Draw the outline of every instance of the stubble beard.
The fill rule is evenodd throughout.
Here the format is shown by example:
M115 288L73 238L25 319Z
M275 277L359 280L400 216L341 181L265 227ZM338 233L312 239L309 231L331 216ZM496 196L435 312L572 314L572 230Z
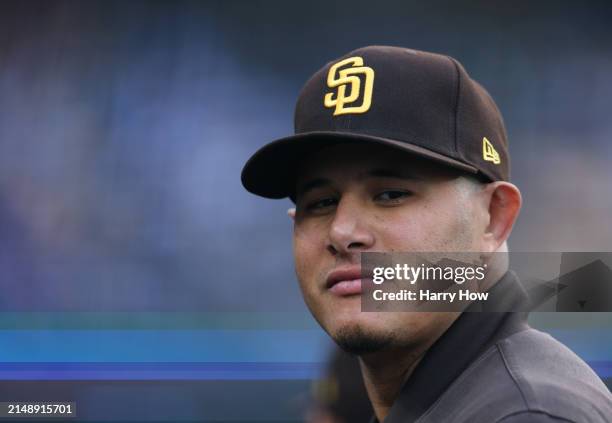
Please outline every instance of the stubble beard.
M363 355L378 352L389 348L394 342L394 337L390 332L378 333L372 331L368 331L358 324L352 324L340 328L335 334L331 335L334 340L341 349L350 354L357 355Z

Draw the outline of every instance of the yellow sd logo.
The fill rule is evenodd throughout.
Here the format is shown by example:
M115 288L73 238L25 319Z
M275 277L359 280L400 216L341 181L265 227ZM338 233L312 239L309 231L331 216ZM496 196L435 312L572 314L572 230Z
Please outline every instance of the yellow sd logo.
M327 79L327 84L329 88L337 88L337 92L334 99L334 92L326 93L324 100L325 107L330 108L335 107L333 116L344 114L357 113L364 113L368 111L371 105L374 77L374 71L371 67L363 66L363 58L355 56L343 60L335 64L330 68ZM363 98L361 105L346 107L346 105L356 102L360 96ZM358 75L363 75L363 93L361 90L361 79ZM337 70L346 65L352 66L343 69ZM350 92L347 96L347 87L350 86Z

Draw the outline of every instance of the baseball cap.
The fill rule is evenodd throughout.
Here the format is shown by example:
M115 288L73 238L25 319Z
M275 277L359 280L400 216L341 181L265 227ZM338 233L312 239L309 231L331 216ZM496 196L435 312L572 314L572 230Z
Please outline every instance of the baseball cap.
M291 196L295 188L297 168L304 157L326 146L341 143L375 143L407 152L479 176L487 181L508 180L510 167L506 132L501 114L492 98L482 86L471 78L460 63L449 56L399 47L381 46L368 46L353 51L327 64L308 80L299 94L294 115L294 134L271 142L254 153L242 170L241 181L248 191L267 198L282 198Z

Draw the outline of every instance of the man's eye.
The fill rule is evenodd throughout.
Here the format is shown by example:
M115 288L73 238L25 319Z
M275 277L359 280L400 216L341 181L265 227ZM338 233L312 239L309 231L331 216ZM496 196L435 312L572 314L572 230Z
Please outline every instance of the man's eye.
M326 198L315 201L308 203L307 207L307 210L317 210L335 206L337 202L338 201L334 198L328 197L330 198Z
M412 192L407 191L388 190L390 191L385 191L375 196L375 200L385 202L391 202L399 200L405 197L408 197L412 195Z

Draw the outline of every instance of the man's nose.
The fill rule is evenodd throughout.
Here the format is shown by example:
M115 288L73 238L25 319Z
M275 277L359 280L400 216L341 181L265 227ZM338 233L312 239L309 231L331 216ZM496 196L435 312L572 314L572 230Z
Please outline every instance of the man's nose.
M375 239L367 224L367 215L356 199L342 198L337 205L334 217L329 228L329 237L327 249L334 255L341 254L354 254L362 251L366 251L372 247Z

